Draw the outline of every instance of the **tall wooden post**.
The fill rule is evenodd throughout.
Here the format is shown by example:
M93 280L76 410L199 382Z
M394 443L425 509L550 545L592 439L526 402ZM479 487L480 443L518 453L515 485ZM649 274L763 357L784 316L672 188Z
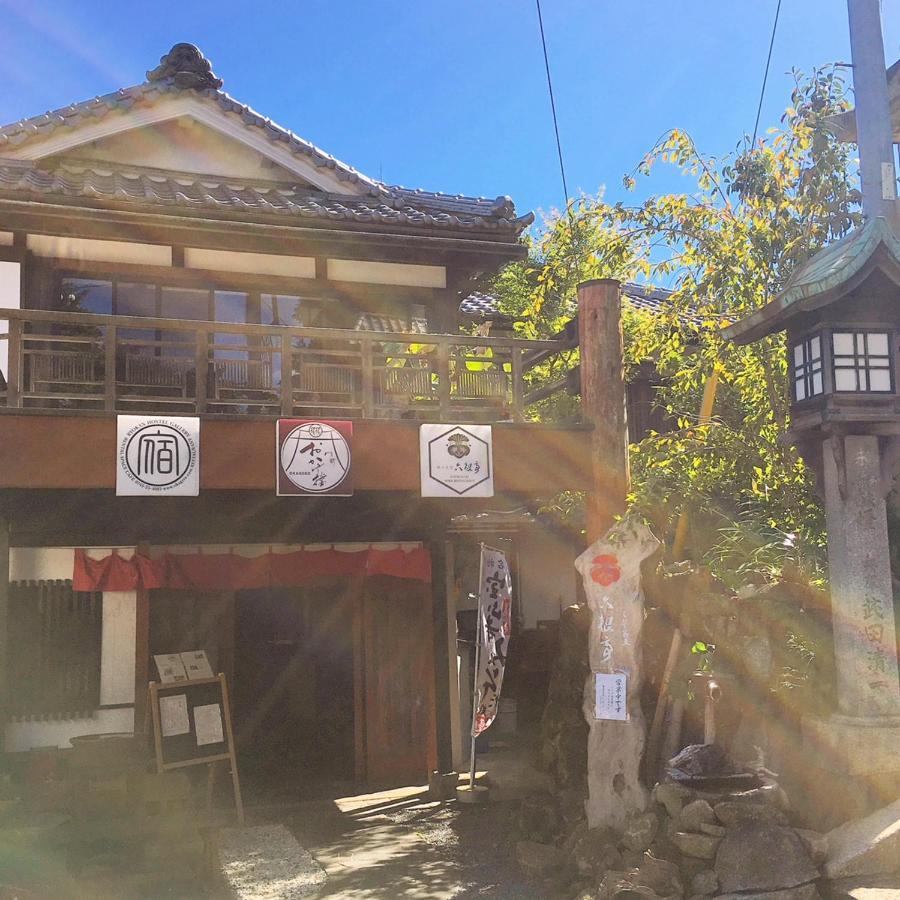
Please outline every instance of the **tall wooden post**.
M879 0L848 0L848 10L853 69L857 139L859 152L863 210L867 218L880 216L890 217L895 206L896 190L892 131Z
M8 687L9 683L8 658L8 620L10 535L9 520L0 514L0 753L5 749L5 729L8 711Z
M615 516L624 512L629 483L628 444L626 413L620 283L612 279L599 279L581 283L578 288L581 392L584 421L592 426L591 447L593 489L588 493L586 517L587 543L591 543L601 537L613 523Z

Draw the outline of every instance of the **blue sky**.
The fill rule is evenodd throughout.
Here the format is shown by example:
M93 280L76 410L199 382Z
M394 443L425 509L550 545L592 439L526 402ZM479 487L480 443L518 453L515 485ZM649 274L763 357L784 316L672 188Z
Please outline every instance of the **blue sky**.
M135 4L105 0L0 0L0 121L5 123L140 81L174 41L199 43L230 94L370 175L407 186L487 196L510 194L521 211L558 208L562 197L534 0L330 0L326 2L162 2ZM626 197L621 181L662 133L675 125L689 131L703 151L720 155L734 148L743 133L752 131L776 0L542 0L570 192L595 192L606 186L609 199ZM789 98L790 70L850 58L845 0L784 0L760 130L776 123ZM890 0L882 5L888 63L900 56L900 4ZM678 189L678 176L662 173L637 191Z

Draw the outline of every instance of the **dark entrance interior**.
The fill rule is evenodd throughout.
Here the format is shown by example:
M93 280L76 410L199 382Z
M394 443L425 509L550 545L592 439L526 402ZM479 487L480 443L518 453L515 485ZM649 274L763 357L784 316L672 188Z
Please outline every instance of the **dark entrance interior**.
M353 609L346 582L323 585L238 591L235 596L234 695L235 734L242 773L259 794L289 791L309 800L310 795L333 791L354 778L354 688Z

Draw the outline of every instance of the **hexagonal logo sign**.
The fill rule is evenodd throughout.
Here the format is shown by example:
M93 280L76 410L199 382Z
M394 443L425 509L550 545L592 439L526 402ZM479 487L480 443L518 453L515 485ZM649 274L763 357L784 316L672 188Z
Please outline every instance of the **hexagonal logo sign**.
M420 430L421 496L426 497L494 497L492 446L492 430L490 425L438 425L422 424Z

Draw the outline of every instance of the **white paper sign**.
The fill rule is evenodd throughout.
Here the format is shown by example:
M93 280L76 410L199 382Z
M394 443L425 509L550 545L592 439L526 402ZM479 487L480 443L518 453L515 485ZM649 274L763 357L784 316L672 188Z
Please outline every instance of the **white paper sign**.
M197 496L199 492L200 419L196 417L163 417L119 415L117 419L117 457L116 496L161 495Z
M193 707L196 738L198 746L223 743L224 737L221 709L218 703Z
M183 663L187 678L190 680L209 678L213 678L213 673L205 651L201 650L180 653L180 657Z
M168 683L188 680L184 663L180 654L159 654L154 656L155 663L162 683Z
M159 701L161 731L163 737L170 737L189 733L190 729L186 694L160 696Z
M602 720L611 720L628 721L627 704L627 676L623 673L595 673L595 705L594 718Z
M422 424L420 428L420 449L421 495L425 497L494 497L494 488L492 446L492 429L490 425L438 425Z

